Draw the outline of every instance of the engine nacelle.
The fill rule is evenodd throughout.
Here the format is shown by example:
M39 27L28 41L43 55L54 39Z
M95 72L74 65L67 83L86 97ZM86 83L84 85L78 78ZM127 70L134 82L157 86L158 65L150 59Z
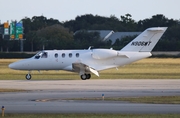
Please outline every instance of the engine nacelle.
M117 56L118 56L118 52L114 50L106 49L94 49L92 55L93 58L96 59L104 59L111 58Z

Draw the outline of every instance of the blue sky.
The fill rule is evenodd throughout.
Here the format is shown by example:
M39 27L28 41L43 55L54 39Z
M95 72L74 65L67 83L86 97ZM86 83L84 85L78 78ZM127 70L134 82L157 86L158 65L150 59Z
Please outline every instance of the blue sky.
M128 13L132 15L132 19L136 20L137 21L152 17L154 15L158 14L162 14L169 18L180 20L180 0L0 0L0 17L1 23L2 23L8 20L10 21L12 20L16 20L18 21L26 17L32 18L34 16L38 16L42 15L48 18L58 19L60 22L67 21L73 19L75 19L76 16L80 16L86 14L100 15L101 16L110 17L110 15L115 15L118 19L122 15L124 15Z

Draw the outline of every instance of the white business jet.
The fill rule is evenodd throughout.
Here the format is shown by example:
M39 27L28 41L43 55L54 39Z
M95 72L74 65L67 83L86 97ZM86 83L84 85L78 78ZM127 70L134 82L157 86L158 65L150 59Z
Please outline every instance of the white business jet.
M26 79L29 80L31 79L31 71L34 70L40 71L41 70L63 70L75 72L79 74L82 80L90 79L91 77L91 73L96 74L94 75L99 76L99 71L112 68L116 68L120 66L126 65L144 58L150 57L152 55L151 52L154 47L157 43L165 31L166 31L167 27L155 27L151 28L148 28L123 48L119 51L111 49L92 49L90 48L86 50L44 50L39 52L34 56L28 59L24 59L17 62L15 62L9 65L9 68L17 70L26 70L30 72L26 75Z

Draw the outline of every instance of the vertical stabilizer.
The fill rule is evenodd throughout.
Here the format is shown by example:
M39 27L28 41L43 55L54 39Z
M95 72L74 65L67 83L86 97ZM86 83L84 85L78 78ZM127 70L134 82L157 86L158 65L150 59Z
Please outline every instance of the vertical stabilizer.
M157 43L166 30L168 28L166 27L156 27L152 28L149 28L147 29L138 36L128 44L122 49L120 50L123 51L127 51L142 52L151 52L154 47Z

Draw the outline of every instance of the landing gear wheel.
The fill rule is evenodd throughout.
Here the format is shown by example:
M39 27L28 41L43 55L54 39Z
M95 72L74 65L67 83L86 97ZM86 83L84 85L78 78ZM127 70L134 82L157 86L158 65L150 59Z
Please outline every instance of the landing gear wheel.
M31 74L28 74L25 76L27 80L30 80L31 78Z
M83 80L90 79L91 78L91 74L84 74L82 75L81 76L82 81Z
M86 80L87 77L86 74L82 74L84 75L81 75L81 79L84 80Z
M91 74L86 74L86 79L90 79L91 78Z

